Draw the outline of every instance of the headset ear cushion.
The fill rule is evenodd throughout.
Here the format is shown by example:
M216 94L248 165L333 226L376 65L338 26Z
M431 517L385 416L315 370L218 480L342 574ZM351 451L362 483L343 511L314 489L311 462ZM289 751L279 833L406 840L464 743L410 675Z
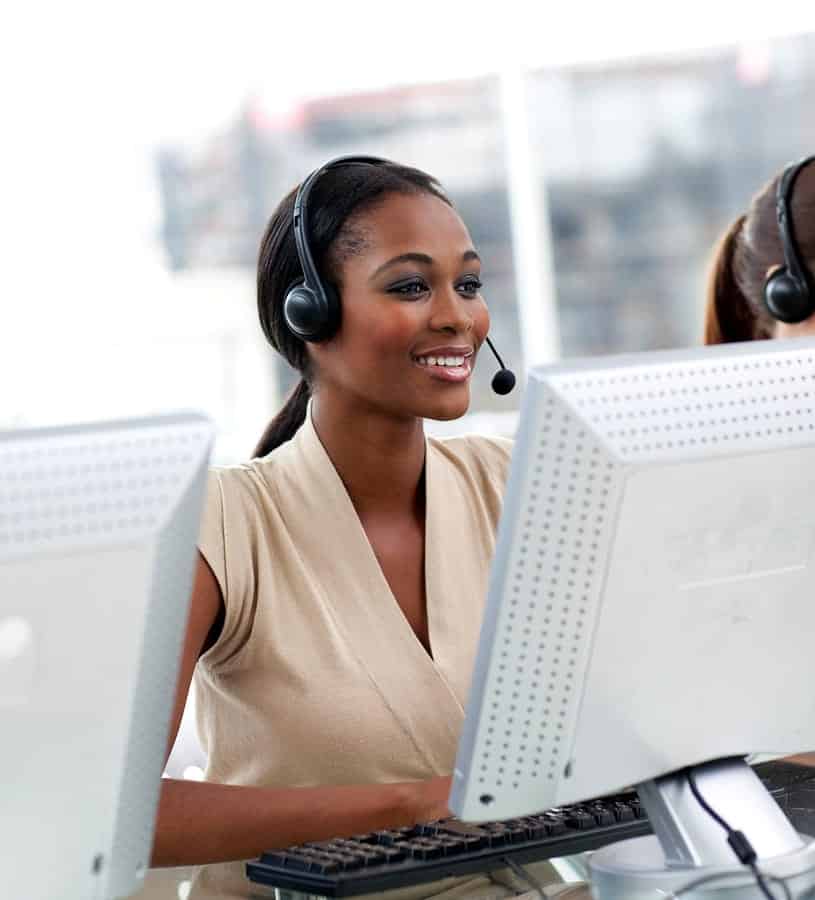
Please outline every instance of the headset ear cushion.
M315 334L319 333L324 319L322 305L313 290L300 283L289 289L284 302L284 316L286 324L293 334L304 340L313 340Z
M803 285L783 267L773 273L766 281L764 294L766 307L773 317L785 323L793 324L805 321L813 314L813 303L806 285Z

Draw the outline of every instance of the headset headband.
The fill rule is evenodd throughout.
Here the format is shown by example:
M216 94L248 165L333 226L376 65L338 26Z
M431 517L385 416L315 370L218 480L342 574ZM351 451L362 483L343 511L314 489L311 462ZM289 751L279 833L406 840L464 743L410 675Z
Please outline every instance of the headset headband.
M374 165L386 165L388 161L378 157L349 155L334 158L313 171L300 185L295 198L293 214L293 227L297 252L301 265L305 287L322 293L323 289L309 246L308 211L308 200L313 185L324 172L337 166L356 163Z
M809 156L787 166L778 182L776 197L776 211L786 270L796 282L804 286L808 284L809 279L801 258L800 252L795 233L790 204L795 183L802 170L815 160L815 156Z

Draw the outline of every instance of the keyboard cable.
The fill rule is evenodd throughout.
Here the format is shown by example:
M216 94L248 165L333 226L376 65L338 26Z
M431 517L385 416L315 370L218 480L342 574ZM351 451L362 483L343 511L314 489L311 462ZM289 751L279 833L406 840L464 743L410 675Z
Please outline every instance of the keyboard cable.
M502 859L518 878L538 893L541 900L546 900L542 884L529 872L525 868L509 857L505 857Z
M543 885L524 867L507 856L502 859L518 878L523 881L537 893L542 900L548 900ZM558 900L567 900L573 890L578 890L582 897L586 887L583 882L567 884L566 891L561 891L557 894Z

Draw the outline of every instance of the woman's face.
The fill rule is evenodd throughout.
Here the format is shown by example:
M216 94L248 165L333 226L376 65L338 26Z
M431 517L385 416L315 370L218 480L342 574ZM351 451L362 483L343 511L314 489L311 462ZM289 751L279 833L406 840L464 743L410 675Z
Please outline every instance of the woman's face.
M362 236L361 249L340 265L342 320L338 334L328 342L308 346L317 371L317 389L398 417L423 417L446 420L462 416L469 406L471 373L477 353L489 329L489 314L481 294L480 261L467 230L454 210L432 194L387 194L380 204L354 218L353 229Z

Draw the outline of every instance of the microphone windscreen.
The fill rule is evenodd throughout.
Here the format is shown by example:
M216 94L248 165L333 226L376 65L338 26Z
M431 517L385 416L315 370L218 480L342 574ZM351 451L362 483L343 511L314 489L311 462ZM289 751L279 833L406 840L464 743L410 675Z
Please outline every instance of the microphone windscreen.
M493 378L491 384L493 391L500 395L505 395L512 391L516 382L516 378L513 372L509 369L503 368L496 373Z

